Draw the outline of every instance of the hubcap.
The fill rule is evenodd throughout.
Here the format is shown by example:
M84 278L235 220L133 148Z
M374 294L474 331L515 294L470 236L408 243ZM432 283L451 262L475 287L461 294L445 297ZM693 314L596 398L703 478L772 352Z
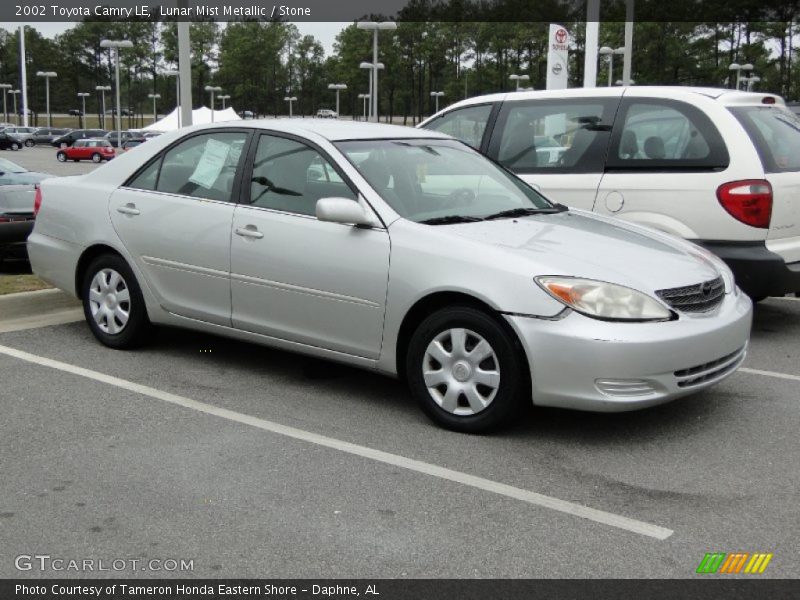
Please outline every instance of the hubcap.
M90 285L88 300L91 314L100 330L111 335L118 334L125 328L130 316L130 293L124 278L113 269L102 269L95 274Z
M500 385L500 367L494 350L486 340L476 333L468 329L454 328L440 333L430 342L424 354L422 367L423 377L431 397L443 410L458 416L467 416L476 414L486 409L495 398Z

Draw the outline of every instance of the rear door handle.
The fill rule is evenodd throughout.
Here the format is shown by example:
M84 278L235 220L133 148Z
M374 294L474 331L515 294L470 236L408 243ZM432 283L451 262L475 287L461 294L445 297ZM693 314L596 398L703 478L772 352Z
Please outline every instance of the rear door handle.
M235 231L236 234L243 237L255 239L260 239L264 237L263 233L259 232L256 227L252 225L249 225L243 228L237 228Z
M133 203L129 203L122 206L117 207L117 211L120 213L134 216L140 214L140 210L136 208Z

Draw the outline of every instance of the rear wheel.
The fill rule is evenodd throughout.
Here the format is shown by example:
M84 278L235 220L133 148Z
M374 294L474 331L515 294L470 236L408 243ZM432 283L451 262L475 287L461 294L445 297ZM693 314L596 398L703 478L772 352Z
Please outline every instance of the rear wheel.
M35 144L34 140L30 139L29 139L24 142L26 147L33 147Z
M91 158L94 163L100 163L102 160L102 156L98 153L94 153Z
M18 143L14 142L12 142L10 148L11 146L11 150L16 151L20 149L20 145Z
M528 376L524 361L524 352L511 333L493 317L484 312L468 306L457 306L437 311L424 320L413 334L406 357L406 372L410 388L425 413L440 426L457 431L476 433L492 429L504 424L517 413L528 388Z
M62 151L59 151L57 154L57 160L61 162L66 162L67 158L66 153Z
M151 327L141 291L133 273L123 258L117 255L107 254L94 259L85 273L81 290L85 317L90 328L97 339L106 346L119 349L133 348L145 341Z

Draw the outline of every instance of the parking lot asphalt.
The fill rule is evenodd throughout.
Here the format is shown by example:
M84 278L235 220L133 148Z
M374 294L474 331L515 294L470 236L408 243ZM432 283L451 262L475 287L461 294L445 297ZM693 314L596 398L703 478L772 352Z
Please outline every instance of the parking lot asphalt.
M99 166L89 161L69 161L62 163L57 160L56 156L58 149L49 145L40 145L30 148L26 148L16 151L0 151L0 156L18 164L29 170L46 173L58 176L79 175L87 173L93 170Z
M706 552L771 552L775 555L762 577L797 577L800 531L797 510L800 414L800 300L770 299L757 306L750 352L744 369L711 390L664 406L635 413L599 414L536 408L511 428L485 437L446 432L427 422L401 383L370 373L243 343L175 329L160 329L151 344L131 353L109 350L96 343L84 323L29 322L29 328L0 333L0 454L3 485L0 489L0 577L82 576L88 573L18 572L13 565L16 555L42 553L69 559L164 558L194 560L192 572L106 572L88 576L300 577L692 577ZM530 492L664 529L663 539L525 500Z

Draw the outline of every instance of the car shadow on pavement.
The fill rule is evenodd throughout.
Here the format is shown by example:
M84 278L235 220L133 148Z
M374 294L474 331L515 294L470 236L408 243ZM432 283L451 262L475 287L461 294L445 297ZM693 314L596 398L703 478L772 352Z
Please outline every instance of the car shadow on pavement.
M17 275L32 274L30 263L26 260L18 259L4 259L0 261L0 275Z

